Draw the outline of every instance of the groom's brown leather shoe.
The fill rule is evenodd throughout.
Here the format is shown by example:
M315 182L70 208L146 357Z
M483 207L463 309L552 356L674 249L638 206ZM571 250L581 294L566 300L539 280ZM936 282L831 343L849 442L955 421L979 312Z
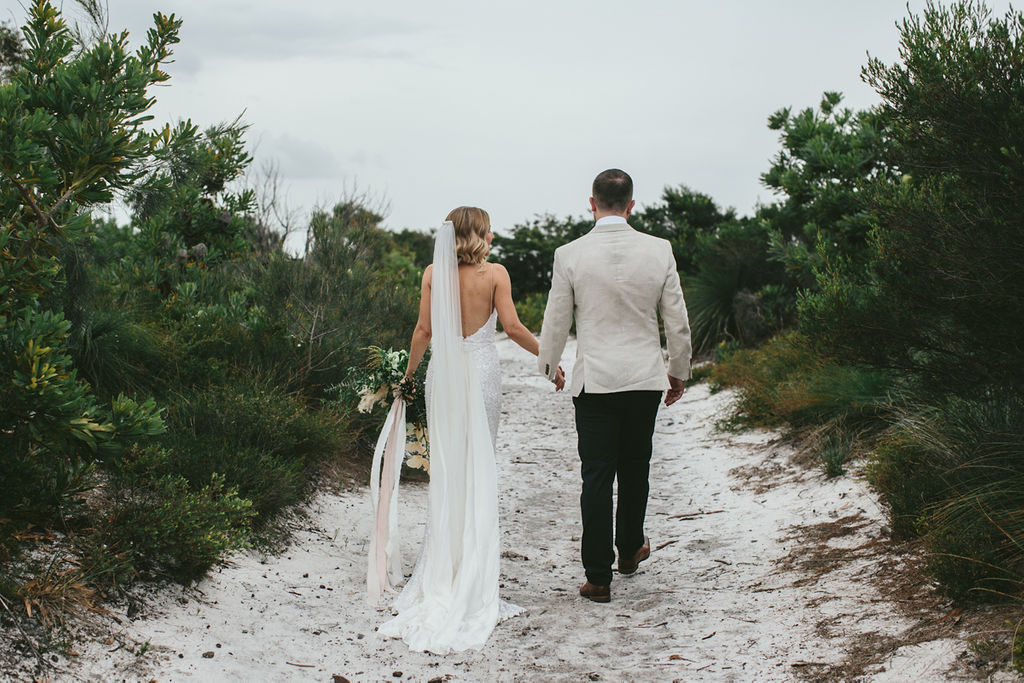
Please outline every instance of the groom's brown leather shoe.
M582 585L579 592L581 596L595 602L604 603L610 602L610 586L602 586L593 584L588 581Z
M619 573L624 574L632 574L637 570L639 563L651 556L650 543L649 538L645 535L644 543L636 552L631 559L626 559L620 556L618 566Z

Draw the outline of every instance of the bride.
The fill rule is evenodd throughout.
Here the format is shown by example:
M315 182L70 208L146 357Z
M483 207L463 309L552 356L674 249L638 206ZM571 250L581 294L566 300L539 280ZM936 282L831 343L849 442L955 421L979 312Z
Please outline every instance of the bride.
M473 207L459 207L451 212L437 234L433 262L423 274L419 318L412 337L405 383L411 379L430 342L431 353L426 382L426 402L430 452L429 515L425 541L413 575L393 605L398 614L379 627L380 634L404 639L412 649L439 654L483 646L498 620L518 614L522 609L498 599L499 545L496 472L494 450L500 412L500 369L495 345L496 321L499 317L509 338L536 356L539 342L519 320L512 299L510 277L502 265L486 262L493 236L487 211ZM559 390L565 385L561 369L554 382Z

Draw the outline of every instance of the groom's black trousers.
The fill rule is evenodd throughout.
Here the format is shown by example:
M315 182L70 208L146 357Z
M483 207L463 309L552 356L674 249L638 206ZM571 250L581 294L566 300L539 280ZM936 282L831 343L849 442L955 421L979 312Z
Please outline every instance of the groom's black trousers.
M583 482L581 500L583 528L582 545L582 559L588 582L598 585L610 585L615 554L613 548L613 482L618 479L617 507L614 517L614 544L622 557L631 558L644 542L644 524L649 488L649 471L654 427L662 391L633 391L602 394L588 394L585 390L573 399Z

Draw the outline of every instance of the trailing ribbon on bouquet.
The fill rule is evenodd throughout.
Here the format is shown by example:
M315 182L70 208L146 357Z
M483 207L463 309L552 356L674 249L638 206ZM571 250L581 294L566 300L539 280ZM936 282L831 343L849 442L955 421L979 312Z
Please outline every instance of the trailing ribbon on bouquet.
M406 446L406 403L400 396L394 400L377 442L373 456L370 483L371 504L374 512L374 521L370 536L367 576L368 601L374 605L384 591L392 591L402 577L397 512L399 479Z

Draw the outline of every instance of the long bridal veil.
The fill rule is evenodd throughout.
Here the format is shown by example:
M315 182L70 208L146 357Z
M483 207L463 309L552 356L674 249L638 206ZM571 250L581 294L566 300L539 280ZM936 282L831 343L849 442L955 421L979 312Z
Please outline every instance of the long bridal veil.
M411 648L443 654L453 650L482 647L499 618L499 547L496 468L492 441L476 366L463 341L458 270L453 223L447 221L439 230L435 244L431 293L431 357L426 391L430 454L429 518L425 544L414 573L394 604L399 614L379 627L380 634L404 638Z

